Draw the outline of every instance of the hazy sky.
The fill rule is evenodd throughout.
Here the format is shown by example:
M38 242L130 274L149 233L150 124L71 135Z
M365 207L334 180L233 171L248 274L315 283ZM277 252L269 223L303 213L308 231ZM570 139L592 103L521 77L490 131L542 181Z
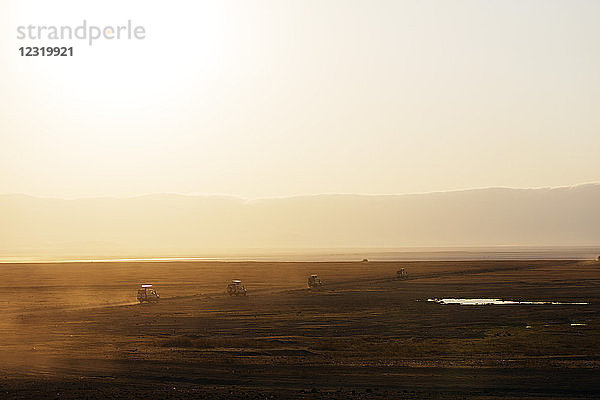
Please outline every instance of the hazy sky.
M600 180L600 1L347 1L160 1L2 0L0 8L0 192L66 197L89 196L125 196L148 193L221 194L255 197L319 193L404 193L493 186L530 187L564 185ZM100 41L91 46L79 41L17 41L17 25L80 25L83 19L94 25L125 25L128 19L147 28L145 41ZM18 47L45 44L74 46L75 57L20 57Z

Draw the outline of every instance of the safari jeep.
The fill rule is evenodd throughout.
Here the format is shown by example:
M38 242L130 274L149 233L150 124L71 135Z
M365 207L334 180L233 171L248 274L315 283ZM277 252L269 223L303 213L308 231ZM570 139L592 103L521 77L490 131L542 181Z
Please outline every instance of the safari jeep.
M308 278L308 287L311 288L320 288L323 286L323 282L318 277L315 273Z
M137 293L137 298L140 303L147 302L147 303L158 302L160 298L159 294L156 291L150 284L142 284Z
M227 285L227 293L231 296L245 296L247 295L247 291L246 289L240 280L233 280L232 282Z
M396 272L396 278L402 280L404 280L408 278L408 275L405 269L406 268L402 268Z

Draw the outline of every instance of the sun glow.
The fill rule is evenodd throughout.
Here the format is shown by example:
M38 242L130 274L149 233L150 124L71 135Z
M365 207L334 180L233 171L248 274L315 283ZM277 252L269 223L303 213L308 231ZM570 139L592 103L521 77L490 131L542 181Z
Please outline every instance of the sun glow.
M591 39L598 30L594 16L598 6L591 2L578 8L560 4L560 12L545 14L514 2L483 3L462 8L444 1L404 2L311 2L179 1L169 4L159 1L105 1L101 2L20 0L0 3L1 50L0 99L0 192L66 197L139 195L144 193L225 194L250 198L321 193L408 193L494 186L526 187L555 186L597 181L600 120L596 108L600 55ZM94 40L91 46L84 40L18 40L18 26L78 26L84 21L100 28L126 26L128 21L144 30L144 40ZM74 57L20 57L18 47L31 46L74 46Z

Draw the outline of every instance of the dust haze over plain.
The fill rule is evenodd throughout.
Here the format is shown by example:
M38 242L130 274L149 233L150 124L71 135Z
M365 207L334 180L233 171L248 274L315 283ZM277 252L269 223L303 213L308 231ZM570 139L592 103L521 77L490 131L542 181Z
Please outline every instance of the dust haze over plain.
M4 256L13 255L40 257L75 255L127 256L154 255L183 255L242 254L250 249L264 254L279 249L296 251L309 249L388 248L396 249L412 246L429 246L436 247L518 245L525 246L590 246L600 244L600 183L549 189L490 189L394 196L327 195L268 199L249 201L231 197L152 195L124 199L102 198L71 200L40 198L25 196L0 196L0 216L3 222L0 232L0 249Z
M75 0L2 2L0 48L0 212L0 250L3 256L99 255L201 255L251 249L400 248L409 246L598 245L598 185L565 186L600 180L600 79L599 23L600 3L587 1L514 1L492 2L463 1L295 2L187 2L166 9L161 2L107 0L99 7ZM134 24L144 26L147 38L139 41L103 41L90 46L76 45L76 57L39 60L9 55L21 46L14 28L30 24L78 25L84 14L89 24L117 25L132 19ZM552 189L461 189L491 187Z

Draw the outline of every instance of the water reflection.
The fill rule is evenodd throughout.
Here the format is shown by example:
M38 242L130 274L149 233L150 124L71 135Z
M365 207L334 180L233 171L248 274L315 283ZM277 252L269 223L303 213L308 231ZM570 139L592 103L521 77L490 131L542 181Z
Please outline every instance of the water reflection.
M568 302L546 301L525 301L507 300L488 298L442 298L440 299L436 298L434 299L428 299L428 301L440 304L448 304L471 305L475 306L480 305L587 305L587 302Z

